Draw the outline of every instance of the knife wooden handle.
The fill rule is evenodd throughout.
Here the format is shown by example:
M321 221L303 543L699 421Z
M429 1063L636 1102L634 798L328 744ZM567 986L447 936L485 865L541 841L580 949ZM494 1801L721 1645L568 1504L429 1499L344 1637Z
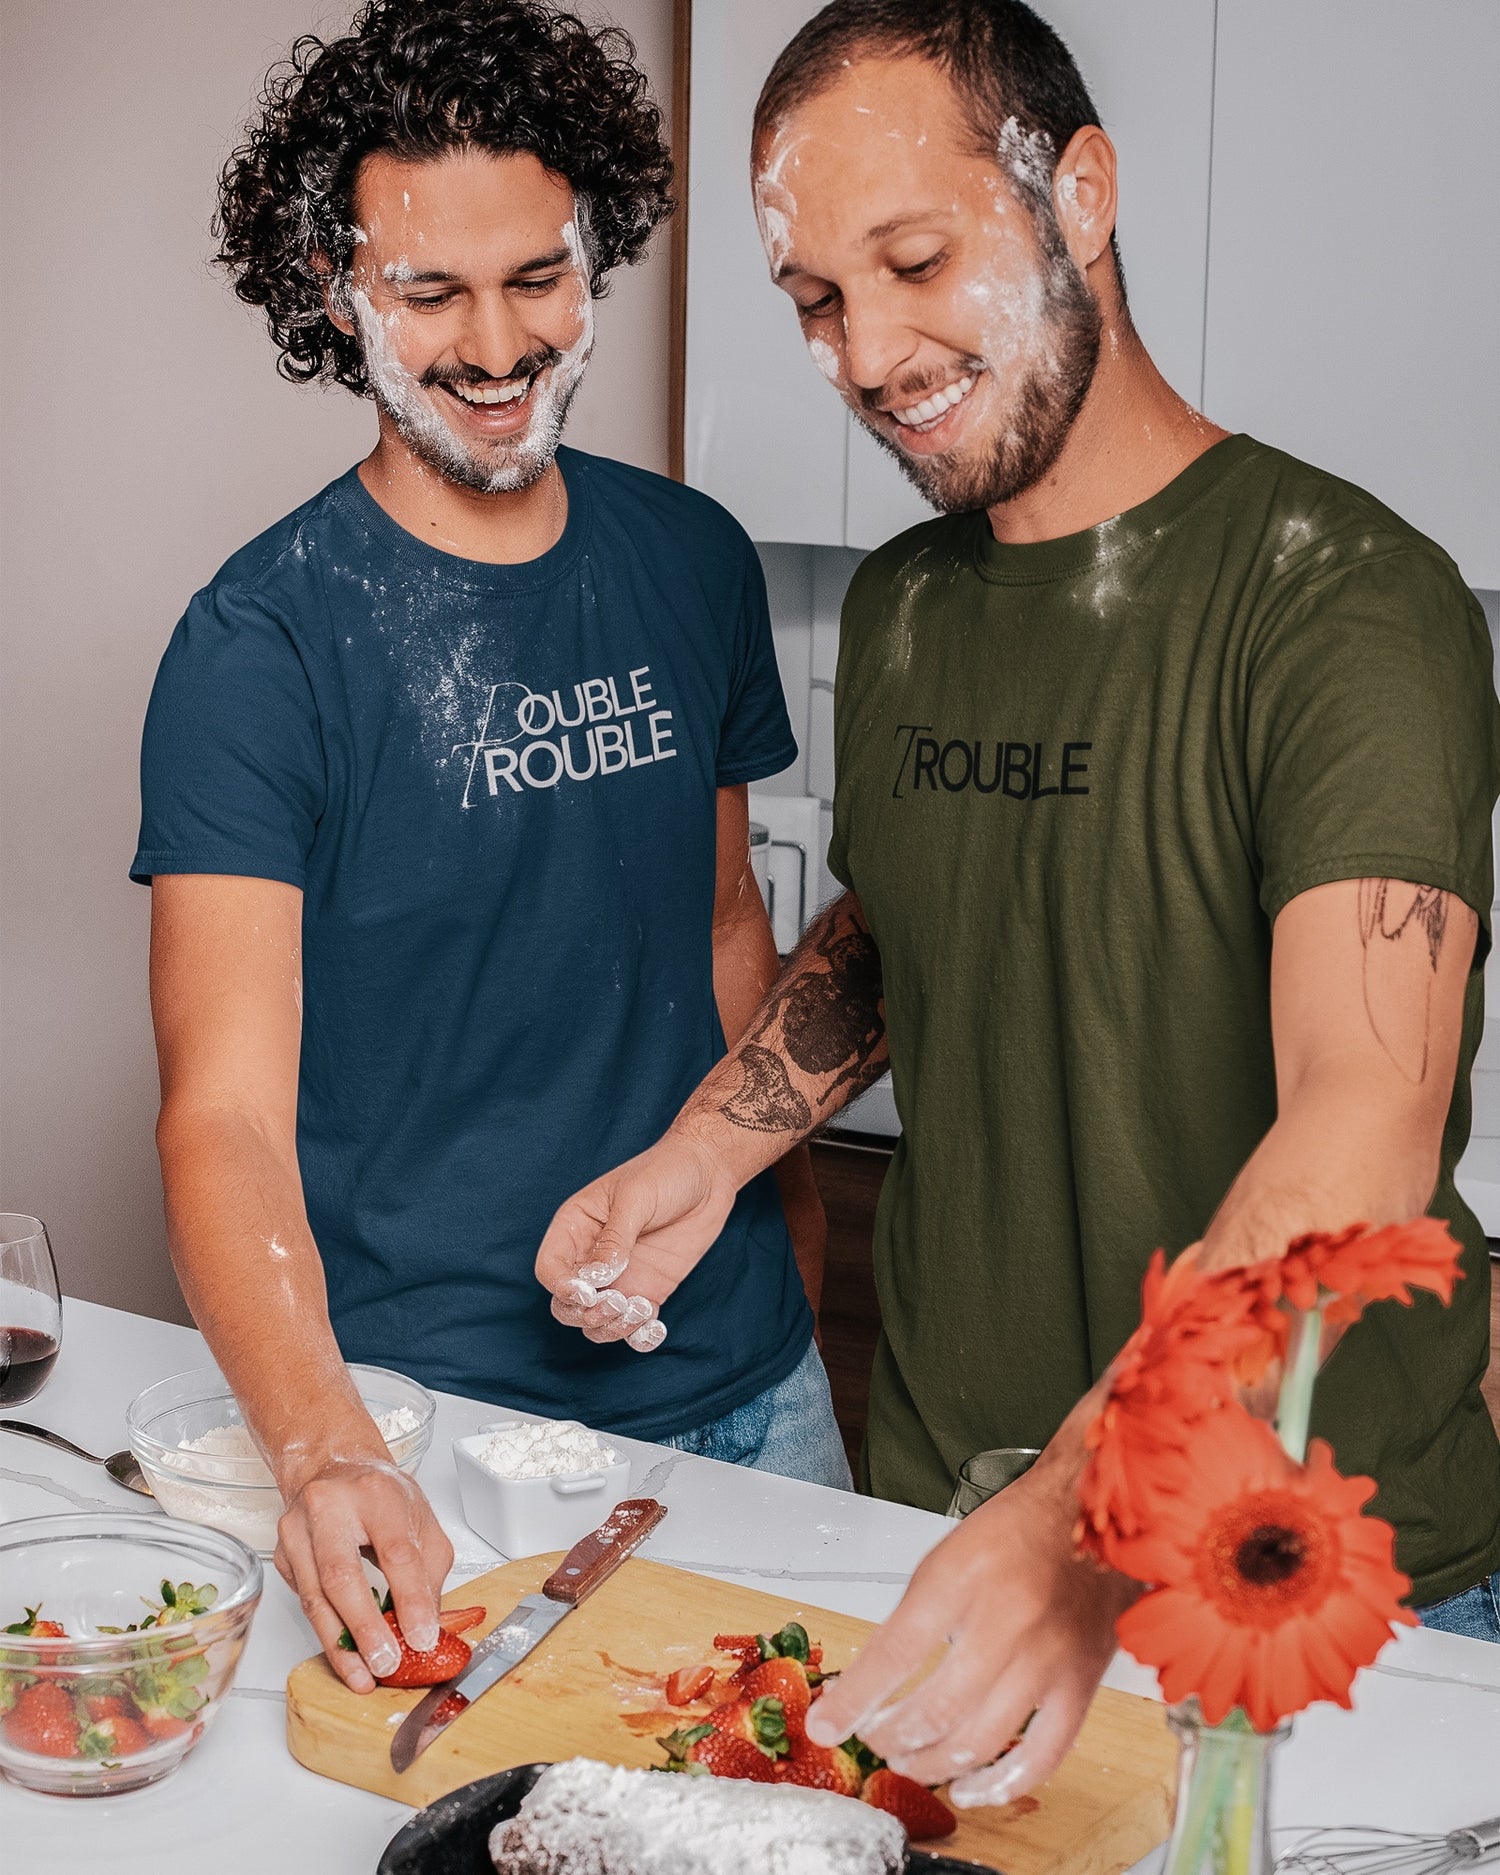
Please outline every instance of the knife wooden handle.
M579 1541L543 1585L542 1593L550 1599L572 1605L582 1601L606 1580L666 1515L666 1507L654 1499L623 1500L600 1527Z

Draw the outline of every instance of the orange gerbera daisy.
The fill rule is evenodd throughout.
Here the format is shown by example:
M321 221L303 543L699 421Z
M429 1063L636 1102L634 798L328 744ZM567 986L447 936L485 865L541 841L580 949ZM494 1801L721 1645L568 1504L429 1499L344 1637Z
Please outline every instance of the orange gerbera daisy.
M1307 1309L1317 1306L1320 1290L1339 1298L1330 1311L1330 1319L1354 1320L1368 1302L1393 1299L1409 1306L1412 1288L1426 1289L1449 1303L1455 1281L1463 1275L1458 1260L1462 1250L1442 1220L1424 1217L1372 1231L1362 1222L1335 1233L1311 1233L1293 1241L1280 1265L1283 1296L1296 1308Z
M1236 1382L1255 1379L1284 1348L1286 1317L1276 1304L1278 1285L1263 1274L1265 1266L1204 1275L1189 1250L1168 1268L1161 1250L1153 1255L1143 1282L1143 1319L1111 1366L1108 1401L1084 1434L1089 1460L1080 1482L1079 1545L1117 1567L1111 1535L1134 1536L1149 1522L1156 1496L1180 1490L1180 1457L1194 1429L1205 1417L1234 1400Z
M1370 1478L1341 1478L1325 1443L1314 1440L1305 1468L1290 1461L1268 1427L1237 1406L1214 1414L1196 1431L1186 1454L1185 1489L1155 1501L1150 1529L1115 1545L1129 1574L1159 1585L1122 1615L1116 1627L1122 1644L1138 1659L1159 1669L1163 1697L1172 1702L1197 1694L1207 1723L1216 1725L1238 1706L1263 1732L1317 1699L1348 1706L1354 1674L1376 1657L1396 1623L1412 1625L1416 1619L1400 1602L1411 1585L1392 1563L1393 1532L1388 1524L1360 1513L1376 1487Z

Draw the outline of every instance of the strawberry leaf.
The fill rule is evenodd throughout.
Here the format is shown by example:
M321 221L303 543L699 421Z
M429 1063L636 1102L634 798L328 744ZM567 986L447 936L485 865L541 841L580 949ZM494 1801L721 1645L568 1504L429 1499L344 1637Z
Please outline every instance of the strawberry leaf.
M772 1757L787 1754L791 1748L785 1724L785 1709L782 1700L771 1694L755 1699L751 1706L751 1721L759 1747Z
M777 1658L789 1658L797 1660L805 1666L809 1659L810 1643L806 1629L799 1623L789 1622L774 1636L758 1636L762 1661Z

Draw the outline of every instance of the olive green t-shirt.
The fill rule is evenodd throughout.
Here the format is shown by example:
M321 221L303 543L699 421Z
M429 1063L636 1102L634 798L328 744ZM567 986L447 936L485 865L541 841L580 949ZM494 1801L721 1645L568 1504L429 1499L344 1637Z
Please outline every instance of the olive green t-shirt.
M1370 876L1434 885L1460 896L1482 920L1433 1212L1450 1221L1465 1250L1453 1306L1378 1304L1343 1340L1319 1381L1313 1429L1332 1441L1341 1471L1374 1475L1419 1605L1462 1591L1500 1565L1500 1446L1479 1389L1488 1358L1489 1268L1483 1234L1452 1184L1468 1132L1492 889L1491 814L1500 780L1500 728L1484 617L1446 555L1362 491L1241 435L1220 442L1145 504L1089 531L1033 545L997 544L982 513L942 518L904 533L861 564L843 609L836 709L837 791L829 866L859 895L881 955L894 1092L903 1128L879 1206L874 1257L884 1325L870 1404L868 1479L878 1495L943 1509L960 1462L986 1447L1043 1445L1139 1321L1141 1279L1152 1249L1194 1242L1277 1113L1268 984L1273 920L1293 897L1322 883Z

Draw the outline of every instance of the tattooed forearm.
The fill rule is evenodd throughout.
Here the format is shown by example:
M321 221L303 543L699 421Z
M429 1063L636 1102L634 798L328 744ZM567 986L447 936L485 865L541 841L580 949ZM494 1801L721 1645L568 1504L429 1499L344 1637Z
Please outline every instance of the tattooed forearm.
M1358 910L1363 956L1363 989L1366 1012L1373 1032L1389 1058L1408 1081L1419 1086L1427 1076L1430 1042L1432 983L1438 969L1449 917L1449 895L1439 888L1388 879L1366 879L1359 882Z
M719 1104L719 1110L736 1125L803 1135L883 1074L887 1064L880 956L853 895L844 895L816 918L750 1025L747 1036L724 1065L740 1069L738 1085Z
M812 1114L806 1100L792 1085L782 1061L770 1049L749 1042L737 1051L737 1061L743 1072L743 1081L739 1090L723 1103L721 1111L736 1124L759 1131L800 1133L812 1126Z

